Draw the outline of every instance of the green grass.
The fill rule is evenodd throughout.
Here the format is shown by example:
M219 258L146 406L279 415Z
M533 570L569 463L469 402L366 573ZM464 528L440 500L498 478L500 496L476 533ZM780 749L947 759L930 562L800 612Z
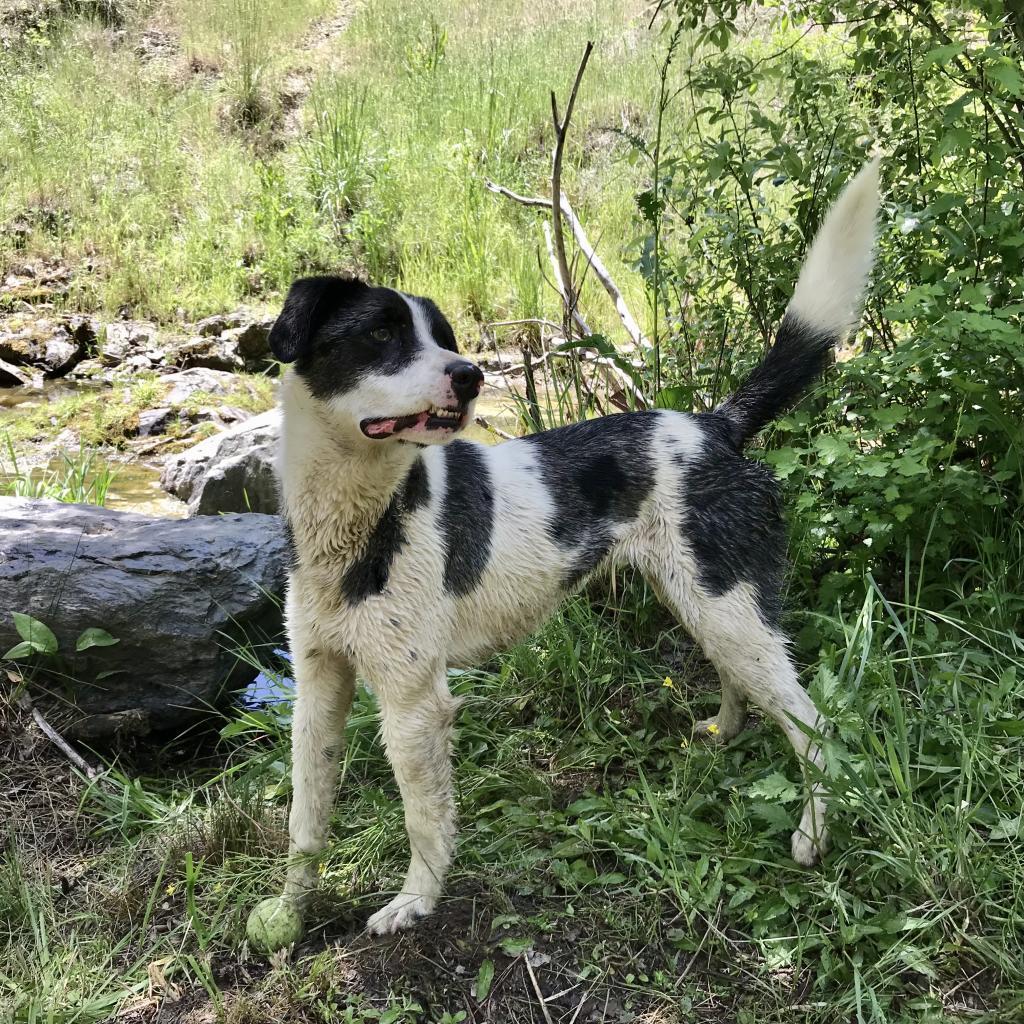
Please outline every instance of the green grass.
M641 315L643 291L629 264L638 171L611 130L645 119L654 82L657 37L645 31L641 5L627 0L566 1L540 16L532 4L409 4L380 0L359 6L345 34L323 41L310 26L331 7L322 0L265 6L249 0L171 0L125 8L124 38L76 7L77 17L55 16L10 51L0 72L0 142L6 186L0 199L0 224L18 224L19 233L0 232L0 267L42 254L77 267L68 305L112 315L120 309L166 321L201 315L255 299L276 302L292 278L303 271L349 269L433 295L460 326L469 345L478 343L477 321L556 312L543 276L550 274L536 215L484 191L485 177L533 194L547 189L551 140L548 90L566 92L586 37L599 42L578 108L566 169L566 186L602 255ZM169 34L170 55L140 58L133 44L153 27ZM597 327L617 327L604 297L588 290L584 299Z
M836 638L806 679L837 727L827 744L834 849L819 870L800 870L788 857L788 839L802 794L801 774L778 730L758 723L722 751L690 741L691 722L714 709L713 676L636 580L626 578L617 592L576 598L533 639L479 671L452 675L453 688L465 697L456 749L461 835L457 864L435 919L396 943L368 941L360 927L400 881L406 855L401 806L376 734L374 701L361 692L350 720L338 804L307 939L289 960L241 959L247 910L281 885L288 791L288 708L235 716L203 768L152 775L115 767L72 799L82 816L78 844L42 819L11 818L14 850L0 879L0 926L11 942L0 976L17 1020L99 1021L146 992L158 963L157 1001L173 992L224 1020L432 1020L481 1006L473 993L479 977L494 968L493 1020L529 1020L534 999L521 953L532 949L545 995L576 985L551 1011L566 1021L584 993L648 1020L874 1021L1016 1020L1023 1004L1022 906L1020 713L1024 662L1013 633L890 603L868 582L861 609L823 624Z
M19 464L15 449L9 436L5 436L6 458L0 457L0 493L17 497L54 499L63 502L105 505L109 489L116 476L116 471L99 456L97 452L81 442L78 451L72 455L63 452L52 464L40 469L25 470Z
M692 723L715 710L716 678L638 579L624 574L573 599L536 636L476 671L451 675L463 698L455 756L461 831L457 861L437 915L411 934L385 943L366 940L361 927L399 885L408 855L398 794L378 740L374 699L361 691L350 719L337 806L307 937L291 956L266 961L245 950L247 911L282 885L289 792L289 709L211 716L181 736L105 750L106 772L90 784L36 735L13 690L0 696L0 844L0 1020L66 1022L185 1020L343 1022L581 1021L922 1024L970 1019L1011 1024L1024 1016L1023 653L1019 632L1024 535L1008 513L970 559L921 579L909 563L879 586L865 577L851 606L795 614L788 625L810 653L802 677L835 727L825 742L834 847L819 870L799 870L787 852L805 781L778 729L756 721L723 750L691 742ZM274 6L243 0L170 0L123 7L125 41L119 43L83 3L20 42L0 66L1 224L26 219L29 237L0 232L0 265L45 254L76 267L69 305L174 320L278 295L297 272L351 267L436 298L472 342L478 321L553 314L536 216L482 190L485 176L526 194L544 191L550 153L548 89L564 94L586 37L597 40L568 152L567 191L638 316L645 303L632 268L639 170L609 127L647 125L662 39L643 30L642 6L621 0L445 4L366 0L340 37L311 45L309 26L329 5L311 0ZM120 445L163 390L147 376L11 416L14 442L72 428L90 445ZM797 563L812 566L822 544L816 509L796 505ZM132 44L152 26L170 28L176 43L167 59L140 59ZM548 388L541 419L556 422L579 411L566 379ZM258 411L272 399L261 378L221 401ZM588 290L583 300L594 327L614 330L606 300ZM52 481L63 493L82 493L87 448L72 473ZM525 952L548 1001L541 1009L522 956ZM790 606L815 608L820 593L793 593ZM754 40L772 54L779 39Z

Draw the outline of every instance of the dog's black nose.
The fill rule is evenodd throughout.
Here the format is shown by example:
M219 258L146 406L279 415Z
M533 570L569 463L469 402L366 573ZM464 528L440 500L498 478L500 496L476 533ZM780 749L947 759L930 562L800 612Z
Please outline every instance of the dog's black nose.
M476 365L469 362L459 362L448 365L445 372L450 376L453 390L460 403L467 403L477 397L484 381L484 374Z

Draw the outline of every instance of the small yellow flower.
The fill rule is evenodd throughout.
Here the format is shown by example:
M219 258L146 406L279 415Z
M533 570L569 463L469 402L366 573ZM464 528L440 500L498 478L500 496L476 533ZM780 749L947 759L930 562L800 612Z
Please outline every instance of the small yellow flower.
M707 726L707 730L709 734L714 735L718 735L720 731L719 725L712 723Z
M663 687L671 688L675 687L673 681L670 676L665 676L663 683Z
M173 896L176 891L176 884L170 884L166 886L165 892L167 896Z
M680 749L686 749L689 745L687 738L682 738L680 745Z
M325 863L320 863L317 868L318 874L322 877L326 876L327 866Z

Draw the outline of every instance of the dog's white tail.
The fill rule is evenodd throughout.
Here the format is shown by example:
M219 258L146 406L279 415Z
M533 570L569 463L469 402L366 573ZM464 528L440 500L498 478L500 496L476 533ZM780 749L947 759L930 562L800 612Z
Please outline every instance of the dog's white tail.
M874 158L849 183L828 213L810 248L793 295L771 349L740 387L714 411L728 420L738 446L743 444L794 402L825 367L830 353L858 322L873 259L879 196L879 158Z
M825 330L841 340L858 322L873 260L879 199L879 157L867 164L846 187L828 212L809 250L787 311L809 327Z

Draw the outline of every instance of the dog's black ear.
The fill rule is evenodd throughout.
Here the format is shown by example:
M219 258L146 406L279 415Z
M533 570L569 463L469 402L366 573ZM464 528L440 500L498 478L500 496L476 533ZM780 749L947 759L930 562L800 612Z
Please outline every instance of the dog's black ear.
M292 284L282 309L270 332L269 343L274 357L283 363L290 363L307 354L318 331L338 308L352 301L358 292L365 290L367 286L359 280L333 276L318 276L298 279Z

